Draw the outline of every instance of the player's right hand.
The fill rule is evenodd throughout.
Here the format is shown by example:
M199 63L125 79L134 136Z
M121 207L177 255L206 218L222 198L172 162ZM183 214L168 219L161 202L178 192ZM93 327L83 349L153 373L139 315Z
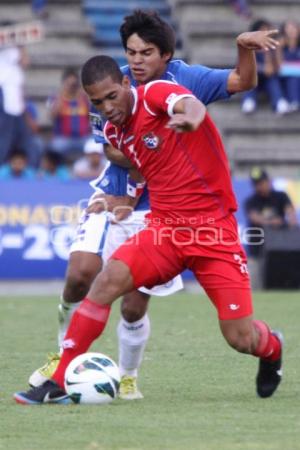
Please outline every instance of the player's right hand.
M179 114L177 113L172 116L166 126L168 128L172 129L178 133L195 131L199 126L201 122L197 118L193 119L185 114Z
M261 50L265 51L274 50L280 46L280 42L272 36L278 34L279 30L275 29L264 31L245 32L241 34L237 37L237 44L244 48L251 50Z

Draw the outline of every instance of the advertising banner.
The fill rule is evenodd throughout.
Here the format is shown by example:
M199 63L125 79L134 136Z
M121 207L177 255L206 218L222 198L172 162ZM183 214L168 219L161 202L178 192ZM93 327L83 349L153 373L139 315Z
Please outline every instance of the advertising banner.
M37 181L1 181L0 186L0 279L43 279L64 278L66 266L69 255L69 249L80 215L93 191L87 182L79 181L62 182L58 181ZM238 220L241 239L244 244L247 231L247 224L243 208L244 200L252 193L252 186L248 180L234 180L234 187L240 207L236 215ZM293 182L285 180L276 180L275 184L278 189L284 189L289 195L300 213L300 182Z

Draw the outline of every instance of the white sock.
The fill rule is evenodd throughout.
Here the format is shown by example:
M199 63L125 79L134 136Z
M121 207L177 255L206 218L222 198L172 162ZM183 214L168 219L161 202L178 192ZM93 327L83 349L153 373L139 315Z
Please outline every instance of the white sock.
M81 303L81 300L80 302L72 303L66 303L62 297L61 300L58 306L58 320L59 324L58 329L58 344L60 352L61 354L62 352L62 343L64 339L65 335L70 323L72 317L74 313Z
M129 323L122 317L121 317L117 330L119 345L119 367L121 376L126 375L137 377L138 370L142 361L145 348L150 335L150 321L147 313L141 319L135 322Z

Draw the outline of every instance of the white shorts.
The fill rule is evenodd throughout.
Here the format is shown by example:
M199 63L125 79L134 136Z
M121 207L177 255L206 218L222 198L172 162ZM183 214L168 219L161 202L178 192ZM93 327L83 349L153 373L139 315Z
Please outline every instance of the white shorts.
M145 215L150 211L133 211L127 219L115 224L111 222L112 214L105 212L98 214L87 214L83 213L78 226L75 237L70 249L70 253L77 251L94 253L99 255L103 259L103 263L106 264L109 258L118 247L124 243L127 239L141 230L145 225L144 221ZM139 290L150 295L165 296L172 294L183 288L182 277L179 275L164 285L155 286L151 290L144 287L139 288Z

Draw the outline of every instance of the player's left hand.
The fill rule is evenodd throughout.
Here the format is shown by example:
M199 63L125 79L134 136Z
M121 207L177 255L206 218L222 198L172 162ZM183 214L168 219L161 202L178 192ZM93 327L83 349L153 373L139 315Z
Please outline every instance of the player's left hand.
M86 207L86 212L87 214L91 214L93 213L98 214L104 211L108 210L106 201L105 196L106 198L105 194L101 193L94 193L91 199L87 208Z
M111 220L111 222L116 223L128 217L134 209L138 200L126 195L127 196L116 196L100 193L95 193L89 205L86 209L86 214L99 214L105 211L110 212L115 216Z
M261 50L265 51L274 50L280 46L280 42L272 37L273 35L278 34L279 31L276 29L271 29L273 30L261 31L249 32L245 32L241 34L237 37L237 44L244 48L251 50Z
M192 120L191 118L187 118L186 114L182 114L178 113L173 115L166 126L166 128L170 128L179 133L186 132L194 131L198 128L199 124L199 120Z
M121 198L123 199L122 205L120 204L117 206L112 210L113 216L112 220L111 218L111 223L115 224L129 217L130 215L134 210L138 202L139 198L133 198L129 196L125 196Z

